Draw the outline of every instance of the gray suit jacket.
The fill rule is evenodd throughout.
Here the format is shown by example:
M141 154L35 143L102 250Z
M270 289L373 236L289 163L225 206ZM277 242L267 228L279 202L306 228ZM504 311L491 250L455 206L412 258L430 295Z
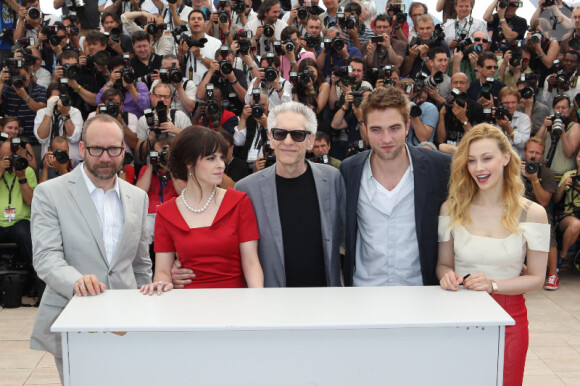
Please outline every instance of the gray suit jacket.
M82 163L70 173L37 186L34 193L31 215L31 230L33 246L33 259L34 267L38 275L47 285L37 314L31 339L31 349L48 350L56 357L62 357L60 334L51 333L50 328L74 294L72 285L85 274L93 274L109 289L131 289L150 282L152 277L147 220L148 198L145 192L119 179L119 186L125 219L124 226L111 263L108 263L99 222L98 215L81 172Z
M251 200L257 219L260 236L258 251L259 257L264 274L265 287L286 287L283 239L277 199L275 165L240 180L236 185L234 189L247 193ZM329 286L341 286L340 254L339 249L341 243L344 239L344 225L345 189L343 179L337 169L328 165L308 162L312 168L320 209L326 277Z

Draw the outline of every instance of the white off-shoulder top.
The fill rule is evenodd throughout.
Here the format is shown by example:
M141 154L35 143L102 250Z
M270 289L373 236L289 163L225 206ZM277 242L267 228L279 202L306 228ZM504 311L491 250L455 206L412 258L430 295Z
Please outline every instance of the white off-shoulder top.
M528 246L531 251L549 252L550 225L531 222L519 222L520 231L502 239L490 237L473 235L469 233L465 227L461 226L450 227L450 216L439 216L438 229L438 242L444 242L449 241L452 234L454 241L454 248L455 272L461 276L478 272L482 272L487 277L502 280L516 277L520 274Z

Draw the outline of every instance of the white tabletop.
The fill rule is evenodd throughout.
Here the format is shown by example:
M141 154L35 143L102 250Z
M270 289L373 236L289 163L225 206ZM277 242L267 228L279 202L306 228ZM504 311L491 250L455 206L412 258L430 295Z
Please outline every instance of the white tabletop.
M486 293L461 289L457 292L445 291L437 286L429 287L300 288L236 289L199 289L173 290L158 296L144 296L137 290L109 290L98 296L74 297L51 328L53 332L122 331L181 331L315 329L430 327L514 325L513 319Z

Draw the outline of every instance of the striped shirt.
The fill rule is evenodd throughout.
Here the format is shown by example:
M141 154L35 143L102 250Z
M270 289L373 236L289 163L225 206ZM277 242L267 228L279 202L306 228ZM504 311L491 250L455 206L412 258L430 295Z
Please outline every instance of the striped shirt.
M375 36L375 35L374 31L370 28L363 24L362 23L361 28L363 30L362 34L360 29L357 31L358 35L361 46L365 45L367 42L371 40L371 38ZM351 37L347 32L346 34L346 39L345 37L346 42L350 45L353 45Z
M2 102L7 116L13 116L19 118L20 125L23 130L23 135L29 140L31 144L39 144L33 132L34 126L34 120L36 116L36 112L32 111L22 98L17 95L12 86L5 85L2 91ZM31 83L27 92L31 100L42 103L46 103L46 88L33 83Z

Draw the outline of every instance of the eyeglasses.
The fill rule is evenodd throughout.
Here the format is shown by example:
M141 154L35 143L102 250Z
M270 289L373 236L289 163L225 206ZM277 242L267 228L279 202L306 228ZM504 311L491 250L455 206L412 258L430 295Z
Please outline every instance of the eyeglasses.
M485 69L489 70L492 69L498 69L498 66L496 65L494 66L485 66Z
M271 130L272 136L275 140L280 141L284 141L287 137L289 133L293 141L296 142L303 142L307 135L311 134L311 132L307 130L288 130L277 128L272 128Z
M156 98L161 99L170 99L171 97L171 95L167 95L155 94L155 93L153 94Z
M116 157L120 156L125 147L120 146L114 146L106 148L101 147L97 146L86 146L86 148L91 156L96 157L100 157L106 151L110 157Z
M482 41L482 42L487 44L488 42L489 44L489 40L484 38L475 37L474 39L473 37L474 42L478 42Z

